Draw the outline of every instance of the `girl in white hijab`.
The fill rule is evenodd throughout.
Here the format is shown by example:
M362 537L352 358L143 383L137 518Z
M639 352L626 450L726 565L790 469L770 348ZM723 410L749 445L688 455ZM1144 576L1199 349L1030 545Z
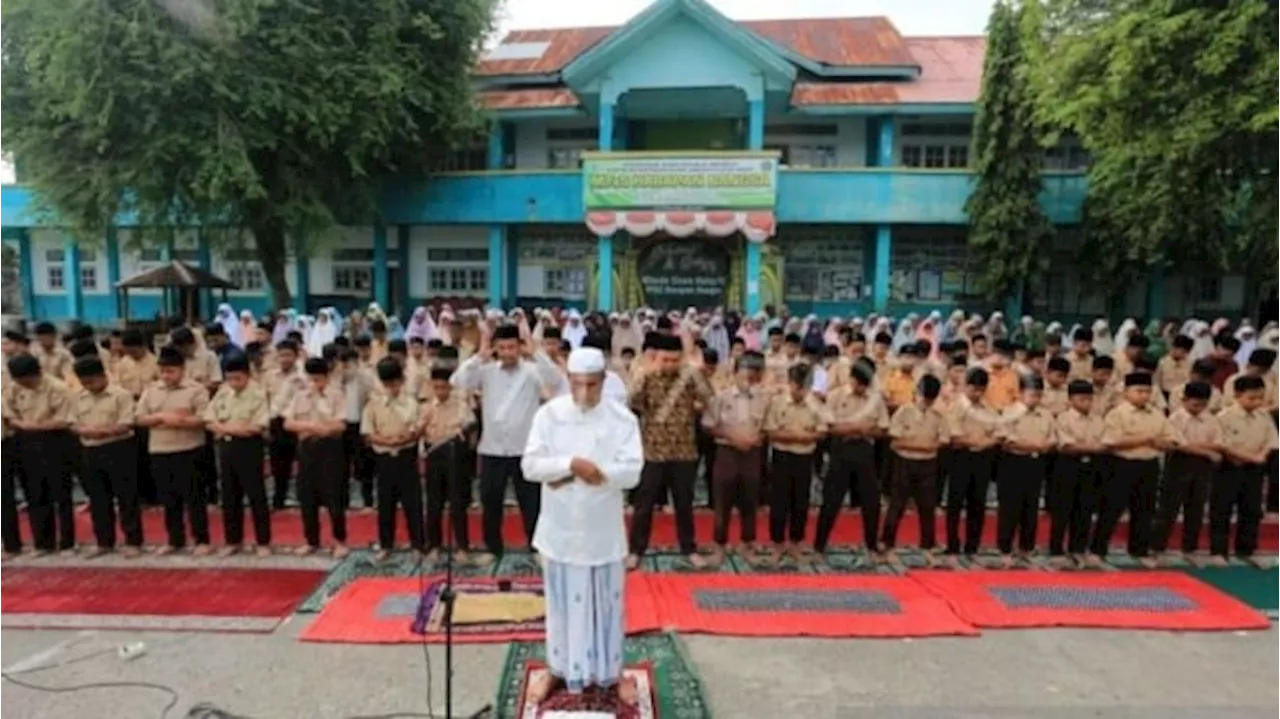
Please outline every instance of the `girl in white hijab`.
M307 354L312 357L322 357L323 349L326 345L333 343L338 335L339 328L334 318L332 308L324 308L319 311L315 325L306 341Z
M577 309L570 309L567 316L567 320L562 331L562 338L568 341L573 349L579 348L588 333L586 328L582 320L582 316Z
M1249 356L1258 346L1257 333L1249 320L1244 320L1235 334L1236 339L1240 341L1240 348L1234 358L1238 366L1242 368L1247 365Z
M1111 356L1115 348L1108 321L1103 318L1097 318L1091 327L1094 335L1093 346L1096 355L1100 356L1104 355Z
M915 341L916 332L916 328L918 317L915 313L909 313L899 324L894 334L894 338L891 346L891 350L895 355L899 353L902 347Z
M238 322L236 314L232 306L227 303L221 303L217 309L216 320L222 327L230 340L235 341L239 333Z
M707 326L702 330L701 337L707 343L707 347L716 351L722 363L730 361L730 339L722 317L719 313L715 313L709 318Z
M1207 357L1213 351L1213 339L1210 326L1206 322L1193 319L1184 324L1183 333L1192 338L1194 342L1193 347L1189 355L1193 361Z
M238 325L236 333L231 336L232 341L239 347L244 348L254 339L256 327L255 319L253 314L250 310L246 309L240 312Z
M1115 334L1114 347L1114 351L1118 355L1124 352L1131 338L1132 334L1138 330L1137 322L1132 318L1126 318L1122 323Z

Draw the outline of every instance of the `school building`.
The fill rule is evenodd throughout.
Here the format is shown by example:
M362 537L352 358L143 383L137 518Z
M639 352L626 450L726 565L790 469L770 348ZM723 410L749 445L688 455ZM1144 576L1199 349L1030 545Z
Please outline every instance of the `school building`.
M972 184L970 140L986 45L983 37L903 37L886 17L737 22L700 0L658 0L623 26L512 31L476 68L477 98L491 118L491 133L420 183L404 184L385 197L379 226L340 228L290 259L288 275L298 308L374 302L401 313L423 301L470 299L495 305L548 304L609 309L724 305L754 311L769 303L819 315L993 308L974 296L963 208ZM127 220L103 238L74 237L31 216L29 195L18 185L3 188L3 236L7 259L29 317L109 322L120 316L114 283L173 257L198 264L239 284L231 303L260 312L270 303L251 246L215 252L196 229L178 231L169 247L139 248ZM1132 288L1120 306L1106 307L1105 290L1082 281L1072 258L1073 228L1080 220L1088 155L1069 139L1045 153L1043 207L1059 228L1049 280L1031 292L1037 314L1054 318L1237 314L1244 311L1244 279L1237 277L1159 278ZM129 301L133 317L154 314L161 296L134 292Z

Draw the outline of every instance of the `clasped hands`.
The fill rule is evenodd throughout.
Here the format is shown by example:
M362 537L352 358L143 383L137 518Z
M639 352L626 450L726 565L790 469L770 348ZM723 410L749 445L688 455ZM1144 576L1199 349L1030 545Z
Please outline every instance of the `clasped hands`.
M578 479L591 486L599 486L605 482L606 478L599 466L586 458L576 457L571 460L570 469L572 476L549 483L551 489L558 489Z

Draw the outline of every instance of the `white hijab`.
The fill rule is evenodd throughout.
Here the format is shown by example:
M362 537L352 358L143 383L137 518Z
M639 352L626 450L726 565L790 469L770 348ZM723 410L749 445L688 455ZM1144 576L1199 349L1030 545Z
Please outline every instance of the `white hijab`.
M339 332L339 328L330 308L323 308L318 313L315 324L306 342L307 355L314 357L321 357L325 346L334 342Z
M1100 356L1105 355L1111 356L1116 348L1110 330L1108 320L1099 317L1092 325L1092 330L1094 335L1093 348L1096 354Z
M583 323L581 315L577 309L570 309L568 313L564 328L562 330L562 338L570 343L571 348L578 349L581 345L583 340L587 334L587 329Z
M1126 318L1120 326L1115 335L1114 347L1117 354L1123 353L1127 347L1131 337L1132 333L1136 332L1138 328L1137 322L1132 318Z

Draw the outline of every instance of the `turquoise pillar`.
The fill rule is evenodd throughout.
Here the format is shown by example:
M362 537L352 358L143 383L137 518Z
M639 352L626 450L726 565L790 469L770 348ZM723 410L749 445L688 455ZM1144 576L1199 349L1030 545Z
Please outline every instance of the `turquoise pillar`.
M504 308L505 283L504 264L506 252L506 235L504 225L491 225L489 229L488 254L489 267L488 276L488 305L492 308Z
M1164 277L1162 272L1154 272L1147 281L1144 306L1146 322L1149 322L1154 319L1159 319L1165 317L1164 290Z
M205 271L212 272L212 261L211 250L208 238L203 230L197 230L197 260L200 267ZM212 314L213 306L213 294L211 289L203 289L200 294L201 315L207 316Z
M760 243L748 240L745 244L745 260L744 267L745 279L744 286L745 290L744 305L745 314L752 315L760 311L761 307L760 296L760 280L762 268L762 248Z
M305 247L305 240L300 236L295 236L293 240L295 260L294 307L300 314L308 314L309 282L309 257Z
M614 308L613 297L613 235L598 238L598 269L597 274L598 280L597 305L596 309L606 312L610 311Z
M400 306L397 313L406 324L414 308L409 278L411 277L411 259L409 250L411 229L410 225L398 225L397 230L397 256L399 267L400 286L396 300Z
M890 286L890 265L892 246L892 239L891 226L887 224L876 225L875 261L873 283L873 305L876 312L884 312L888 305Z
M14 238L19 257L19 281L23 306L22 313L28 317L35 319L34 274L32 253L30 239L30 231L26 228L19 228L14 231ZM6 230L6 235L10 234Z
M892 116L883 116L878 123L878 148L877 165L881 167L893 167L896 162L894 155L894 130L895 124Z
M491 124L487 152L487 170L498 170L503 168L505 163L505 129L502 123L496 121Z
M120 257L117 231L115 227L111 227L106 230L105 248L107 263L107 289L111 293L114 315L119 319L121 310L119 299L120 299L116 286L120 279Z
M762 150L764 145L765 121L764 101L760 99L748 101L748 133L747 141L749 150Z
M379 223L373 226L373 279L374 301L386 311L390 304L388 261L387 232L385 225Z
M65 259L64 286L67 302L67 315L69 319L75 320L83 317L83 297L80 279L80 252L76 238L67 235L64 239Z
M598 130L598 150L604 152L612 151L614 147L614 105L610 103L601 103L599 107Z

